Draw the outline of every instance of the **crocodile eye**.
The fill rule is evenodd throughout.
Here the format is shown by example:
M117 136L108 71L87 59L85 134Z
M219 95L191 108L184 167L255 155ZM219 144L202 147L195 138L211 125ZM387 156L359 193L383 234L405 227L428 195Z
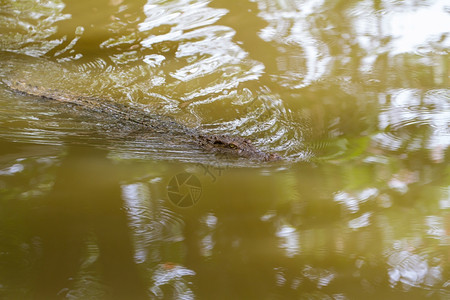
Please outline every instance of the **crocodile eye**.
M230 142L229 147L233 149L238 147L236 146L238 145L236 145L232 143L231 144Z

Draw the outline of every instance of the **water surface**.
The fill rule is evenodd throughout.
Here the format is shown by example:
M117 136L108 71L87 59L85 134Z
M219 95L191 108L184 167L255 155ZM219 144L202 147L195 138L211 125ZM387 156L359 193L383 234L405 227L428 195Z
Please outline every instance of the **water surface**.
M201 1L131 1L123 0L57 1L0 1L0 255L0 297L8 299L431 299L450 298L450 91L449 87L450 11L446 1ZM79 106L42 99L13 92L2 81L16 78L39 86L117 101L155 114L173 117L178 123L213 134L231 134L251 139L259 149L283 155L284 161L272 164L235 159L208 153L170 135L137 131L131 126Z

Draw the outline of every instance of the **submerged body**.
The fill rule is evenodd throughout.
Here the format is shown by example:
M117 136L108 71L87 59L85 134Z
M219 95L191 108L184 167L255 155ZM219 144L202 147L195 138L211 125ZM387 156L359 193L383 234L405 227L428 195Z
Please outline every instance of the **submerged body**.
M195 129L189 128L177 122L169 117L150 114L142 110L106 99L89 96L82 96L37 86L26 83L19 80L4 80L4 83L13 90L25 94L43 98L80 105L94 111L128 122L136 124L154 132L165 134L183 135L187 136L199 147L207 151L227 155L262 161L276 161L282 159L278 154L265 152L258 149L252 144L250 140L237 136L205 134Z

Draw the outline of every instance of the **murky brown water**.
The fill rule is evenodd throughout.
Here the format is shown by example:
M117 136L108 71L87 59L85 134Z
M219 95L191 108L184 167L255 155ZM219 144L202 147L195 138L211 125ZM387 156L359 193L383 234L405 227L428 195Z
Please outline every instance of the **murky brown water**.
M181 0L165 1L90 0L76 1L1 0L0 5L0 237L0 298L10 299L450 299L450 31L450 11L447 1L296 1L292 0L198 1ZM209 154L169 136L134 130L112 118L75 106L18 94L7 89L2 80L13 78L50 88L111 99L158 114L171 116L184 125L210 133L237 135L251 139L258 148L285 156L285 161L271 165Z

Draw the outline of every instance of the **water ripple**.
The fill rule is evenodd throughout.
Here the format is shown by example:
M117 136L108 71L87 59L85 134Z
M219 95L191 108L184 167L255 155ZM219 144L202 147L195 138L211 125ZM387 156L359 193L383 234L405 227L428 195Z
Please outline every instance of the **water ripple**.
M437 147L446 148L450 146L450 128L448 121L450 118L450 95L448 90L438 89L428 91L424 93L418 90L410 89L405 89L397 91L393 91L393 99L388 103L384 104L384 108L379 115L379 126L384 132L379 134L375 137L385 148L397 150L404 146L410 151L422 148L425 142L427 149L433 149Z

